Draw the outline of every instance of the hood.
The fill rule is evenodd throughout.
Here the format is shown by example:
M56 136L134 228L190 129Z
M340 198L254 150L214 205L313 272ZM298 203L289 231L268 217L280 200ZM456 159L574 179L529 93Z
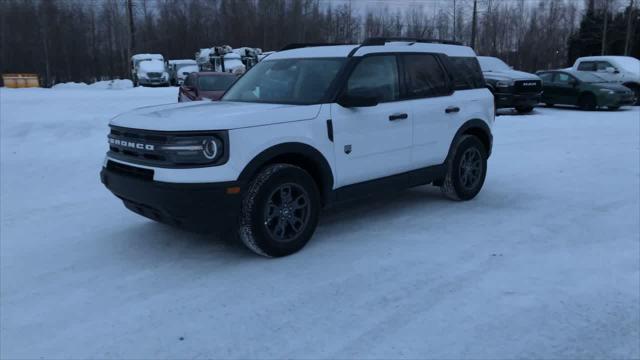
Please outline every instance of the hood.
M231 102L227 101L203 102L192 102L144 107L117 116L110 121L111 125L129 128L164 131L189 131L222 130L241 128L287 122L314 119L318 114L322 105L293 105Z
M498 71L487 71L482 73L486 79L503 80L541 80L537 75L520 71L514 70L500 70Z

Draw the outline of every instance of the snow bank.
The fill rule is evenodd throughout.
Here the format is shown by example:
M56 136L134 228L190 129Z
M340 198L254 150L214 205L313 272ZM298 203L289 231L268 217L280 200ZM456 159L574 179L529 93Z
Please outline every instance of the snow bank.
M81 89L86 88L89 86L85 83L81 82L78 83L74 82L70 82L66 83L62 83L56 84L51 87L54 89Z
M311 242L300 252L284 259L262 259L227 241L173 229L132 213L100 183L99 174L107 149L108 119L136 107L176 102L176 88L139 88L123 91L56 91L48 89L0 89L0 345L0 358L236 358L407 358L488 359L525 358L640 358L640 251L638 235L640 231L640 108L588 112L568 108L538 109L528 116L499 116L496 121L493 150L484 189L472 202L451 202L442 198L437 188L427 186L338 206L326 211Z
M62 89L86 89L109 90L115 90L128 89L133 88L133 84L131 80L125 79L114 79L116 80L99 81L91 84L70 82L68 83L60 83L53 86L52 88L57 90Z
M92 88L99 89L111 89L115 90L128 89L133 88L133 82L128 79L115 79L117 80L101 81L88 85Z

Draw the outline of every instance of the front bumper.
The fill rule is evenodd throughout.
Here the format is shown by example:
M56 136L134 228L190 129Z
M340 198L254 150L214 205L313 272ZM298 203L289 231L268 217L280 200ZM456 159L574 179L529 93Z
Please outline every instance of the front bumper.
M185 184L159 182L148 179L148 174L135 173L138 168L109 161L100 174L102 183L115 195L120 198L128 209L145 217L167 224L198 232L209 232L223 230L237 223L241 206L241 192L229 193L229 188L242 188L239 182Z
M613 95L611 96L606 96L600 101L598 105L601 106L613 107L628 106L633 105L637 102L635 96L619 95Z
M165 78L139 78L138 81L140 85L159 86L169 85L169 81L164 79Z
M496 107L499 108L529 107L533 107L540 103L542 95L542 92L536 93L504 93L496 92L494 95Z

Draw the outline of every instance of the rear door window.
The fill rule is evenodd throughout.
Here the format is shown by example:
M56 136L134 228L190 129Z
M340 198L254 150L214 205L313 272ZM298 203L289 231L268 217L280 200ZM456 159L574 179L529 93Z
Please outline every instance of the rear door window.
M407 54L402 56L404 62L405 74L405 79L407 94L407 98L411 99L429 97L450 95L451 91L451 87L448 76L444 69L433 54Z

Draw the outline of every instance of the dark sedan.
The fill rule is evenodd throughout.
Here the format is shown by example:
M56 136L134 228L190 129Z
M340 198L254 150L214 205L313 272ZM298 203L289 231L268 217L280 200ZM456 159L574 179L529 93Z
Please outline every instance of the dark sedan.
M212 72L198 72L196 73L191 73L180 87L178 97L178 102L194 101L207 99L215 101L219 100L230 86L234 83L238 76L238 75L228 73Z
M552 106L557 104L577 106L585 110L595 110L599 107L606 107L613 110L617 109L622 106L635 104L635 96L632 90L620 84L608 82L607 80L595 74L580 71L564 70L556 70L554 71L542 71L538 73L543 82L543 92L542 101L548 106Z

